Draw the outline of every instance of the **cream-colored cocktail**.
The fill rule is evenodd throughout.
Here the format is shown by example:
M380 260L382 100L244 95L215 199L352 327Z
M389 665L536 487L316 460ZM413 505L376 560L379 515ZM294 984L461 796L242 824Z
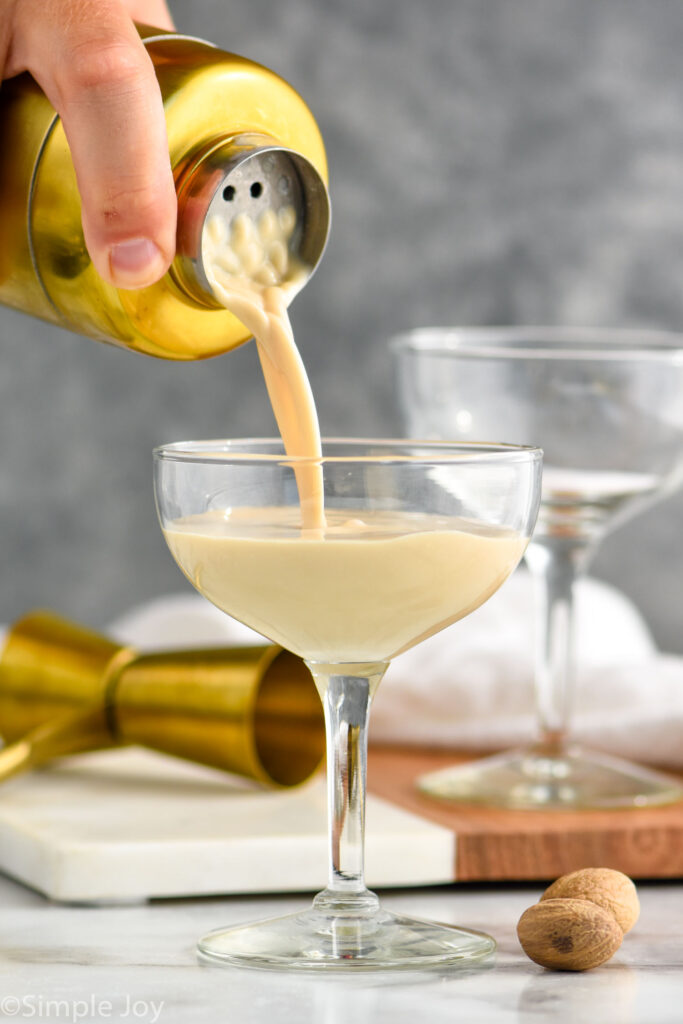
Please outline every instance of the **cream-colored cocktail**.
M305 659L323 701L327 728L330 869L327 887L315 897L311 910L272 920L222 929L201 939L199 953L213 962L300 969L409 969L478 960L490 954L495 944L487 935L385 912L362 879L367 727L370 705L390 658L474 610L506 579L524 552L538 510L541 452L500 445L455 445L427 442L323 441L321 458L291 457L280 441L187 442L158 449L155 454L156 494L162 529L173 556L196 588L219 607ZM298 500L303 470L320 474L326 519L321 528L310 528Z
M326 509L327 527L320 536L311 537L299 530L299 509L292 508L212 510L171 523L163 532L175 559L198 590L221 609L294 652L310 660L334 662L385 661L474 610L498 588L522 557L527 539L512 531L458 519L416 514Z

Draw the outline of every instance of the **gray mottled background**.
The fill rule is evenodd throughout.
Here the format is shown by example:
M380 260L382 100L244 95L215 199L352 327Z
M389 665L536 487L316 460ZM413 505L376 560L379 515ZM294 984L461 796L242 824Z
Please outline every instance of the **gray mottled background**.
M293 318L326 433L394 433L390 365L383 340L394 330L429 323L538 323L652 326L683 330L683 4L678 0L273 0L170 0L179 27L275 68L304 95L319 120L329 150L335 215L331 243L318 275L293 306ZM31 606L50 606L97 626L140 600L185 586L158 533L152 502L150 450L155 443L195 436L262 435L274 429L252 345L208 364L165 364L96 344L0 309L0 552L0 619L12 619ZM677 496L627 525L605 542L594 571L624 588L639 605L664 648L683 651L683 497Z

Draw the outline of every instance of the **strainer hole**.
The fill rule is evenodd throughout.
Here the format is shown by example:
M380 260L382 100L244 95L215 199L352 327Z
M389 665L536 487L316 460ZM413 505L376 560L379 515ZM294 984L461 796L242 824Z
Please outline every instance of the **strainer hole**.
M257 181L252 183L250 187L250 193L253 198L258 198L262 194L263 188L262 183Z
M233 201L236 191L234 185L227 185L223 191L223 199L228 202Z

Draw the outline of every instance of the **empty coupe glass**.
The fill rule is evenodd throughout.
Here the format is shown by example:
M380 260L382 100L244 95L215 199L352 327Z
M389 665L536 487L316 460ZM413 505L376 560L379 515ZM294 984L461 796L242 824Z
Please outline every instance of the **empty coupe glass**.
M683 464L683 338L664 333L544 328L459 329L431 328L400 335L391 342L398 369L399 401L408 435L449 440L496 439L543 446L544 456L542 499L538 523L525 560L537 583L537 669L538 741L529 747L423 777L421 789L442 798L527 808L623 807L667 803L683 797L679 784L667 777L621 760L579 749L570 738L568 728L574 682L572 593L577 576L584 571L606 532L679 486Z

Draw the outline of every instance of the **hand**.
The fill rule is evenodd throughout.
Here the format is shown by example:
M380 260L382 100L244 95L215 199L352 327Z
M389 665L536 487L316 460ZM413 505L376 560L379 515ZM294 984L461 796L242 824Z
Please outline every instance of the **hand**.
M0 77L8 78L27 70L35 78L61 117L72 155L82 202L82 220L86 244L96 269L105 280L121 288L140 288L155 282L165 273L174 255L177 205L170 165L162 100L150 58L137 34L132 19L167 30L174 27L164 0L0 0Z

